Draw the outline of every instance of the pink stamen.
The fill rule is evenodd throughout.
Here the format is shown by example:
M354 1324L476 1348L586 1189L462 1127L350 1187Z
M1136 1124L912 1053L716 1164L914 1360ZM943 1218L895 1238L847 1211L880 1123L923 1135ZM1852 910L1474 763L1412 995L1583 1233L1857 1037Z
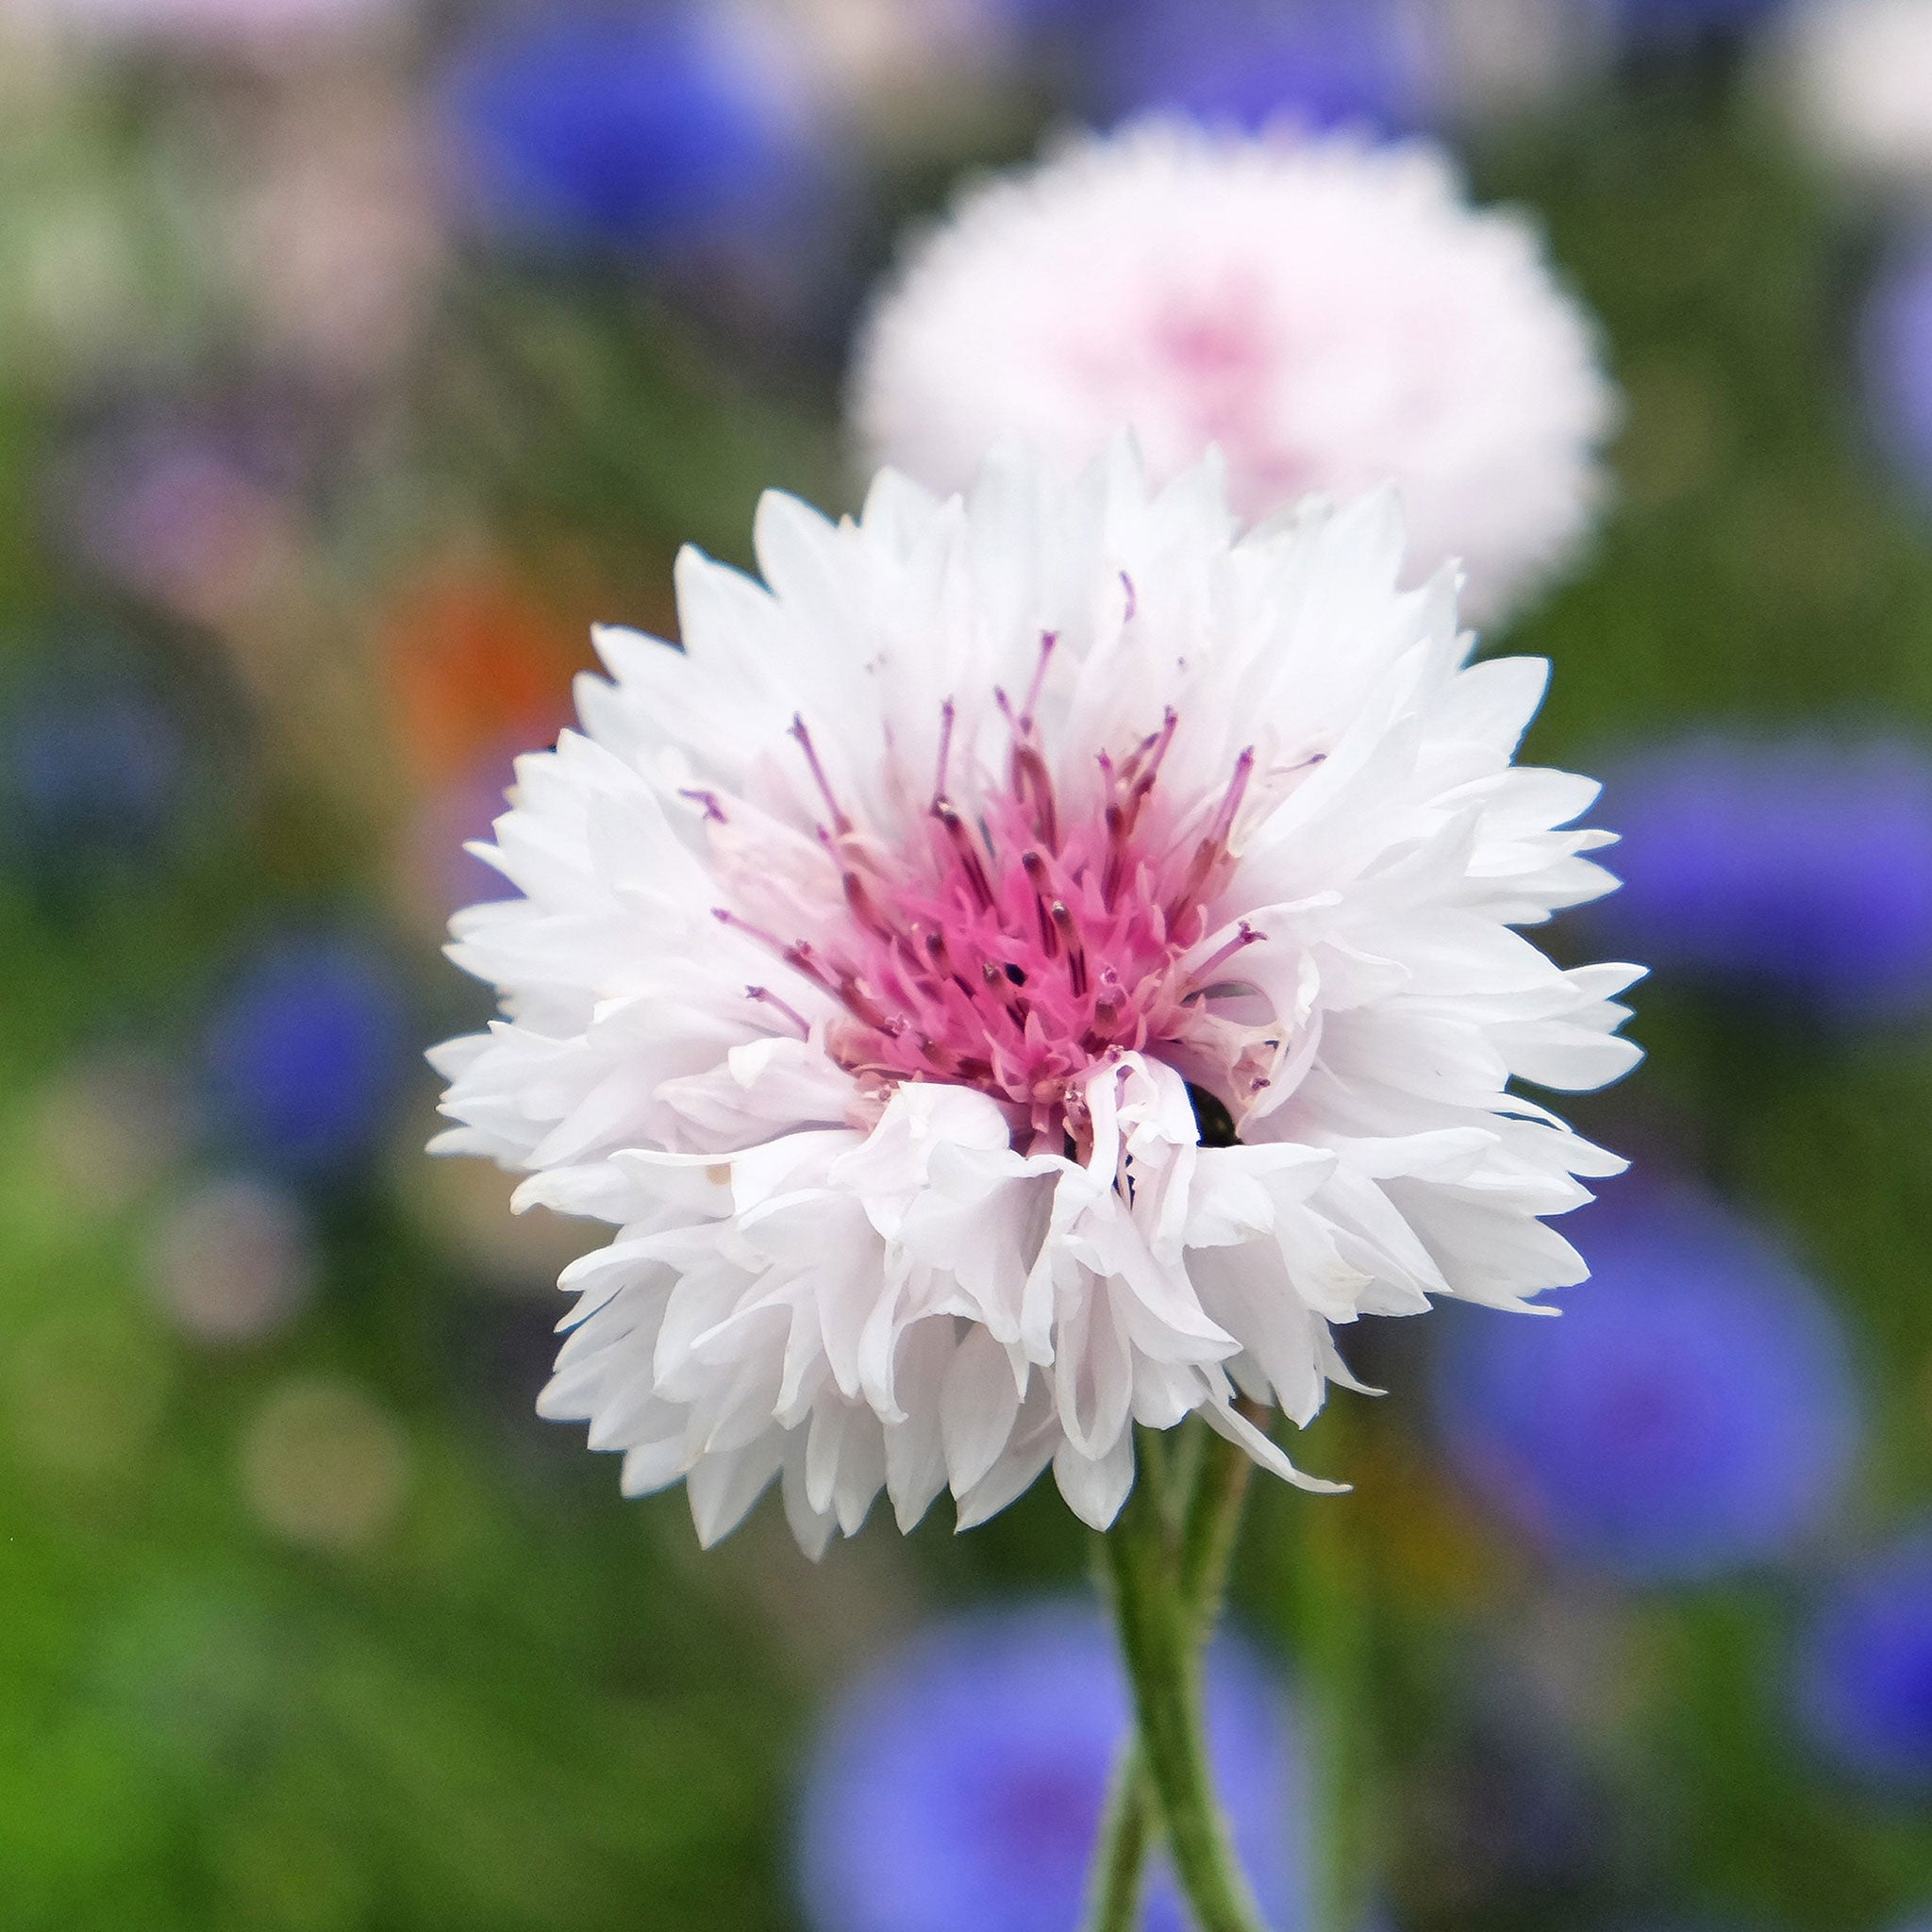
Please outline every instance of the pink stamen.
M780 958L837 999L843 997L839 977L821 963L815 951L808 942L801 941L780 947Z
M1102 877L1102 899L1109 909L1115 905L1124 876L1129 846L1131 828L1125 809L1109 802L1104 815L1107 838L1106 860Z
M1228 841L1255 764L1255 751L1249 746L1239 756L1235 771L1209 829L1197 844L1177 893L1168 903L1168 915L1171 924L1182 908L1203 897L1212 875L1229 856Z
M956 708L950 696L941 706L941 723L932 803L936 806L946 794L950 756L956 720Z
M1253 772L1256 755L1253 746L1248 746L1239 755L1234 772L1208 836L1213 842L1224 846L1231 833Z
M1030 1009L1016 990L1008 971L996 962L989 960L982 966L982 974L989 990L992 991L1010 1017L1023 1027Z
M846 902L860 925L876 937L890 941L898 938L897 930L880 909L862 878L855 871L847 870L842 875L842 886Z
M1087 961L1078 928L1065 903L1056 899L1048 909L1052 926L1068 959L1069 983L1075 997L1084 997L1088 989Z
M1058 634L1054 631L1042 631L1040 653L1019 723L1019 728L1023 734L1030 735L1034 727L1037 708L1052 655L1058 645Z
M1214 971L1249 945L1258 941L1264 937L1250 926L1245 920L1239 924L1237 934L1193 969L1190 977L1194 987L1206 986Z
M747 998L771 1007L796 1027L801 1037L809 1040L810 1025L796 1008L763 986L752 985L745 989Z
M783 953L785 943L767 929L755 925L728 908L712 908L712 916L723 924L741 932L771 950Z
M1044 858L1038 851L1029 851L1023 855L1022 865L1034 895L1040 941L1043 952L1050 960L1058 955L1058 938L1049 908L1050 882Z
M890 1038L898 1038L906 1029L904 1021L890 1013L881 1006L874 990L862 979L848 974L839 981L837 994L854 1016Z
M990 911L994 908L995 899L982 861L974 846L972 834L958 810L947 798L934 800L930 812L941 824L958 856L962 871L982 909Z
M1100 753L1098 796L1087 789L1081 810L1058 796L1035 715L1057 639L1044 632L1031 688L1018 714L1003 692L994 698L1012 736L1003 776L952 771L957 708L949 698L941 710L929 836L907 843L857 829L835 797L802 719L792 726L832 823L820 833L838 888L810 917L808 935L788 940L719 908L718 919L751 937L843 1009L824 1033L826 1048L874 1095L908 1079L969 1084L993 1096L1007 1115L1017 1149L1080 1150L1091 1142L1081 1091L1095 1067L1118 1053L1233 1040L1223 1091L1239 1094L1254 1063L1241 1028L1209 1027L1203 1010L1238 989L1216 982L1230 959L1262 937L1244 923L1192 965L1209 925L1209 901L1232 862L1230 844L1253 775L1255 753L1243 750L1219 799L1170 798L1169 758L1179 725L1173 709L1121 759ZM805 1015L762 987L747 991L810 1038ZM1199 837L1175 835L1188 825L1205 826Z
M1129 830L1137 824L1141 811L1156 787L1160 770L1175 735L1178 721L1176 712L1171 708L1166 711L1162 730L1144 740L1129 764L1138 765L1142 756L1152 752L1145 770L1133 779L1129 792L1127 812Z
M842 837L852 832L853 825L833 791L802 716L795 714L790 731L802 749L817 787L831 817L833 832Z
M1058 851L1060 843L1056 795L1050 772L1040 753L1031 744L1015 744L1011 761L1011 779L1014 795L1029 808L1036 833L1048 849Z

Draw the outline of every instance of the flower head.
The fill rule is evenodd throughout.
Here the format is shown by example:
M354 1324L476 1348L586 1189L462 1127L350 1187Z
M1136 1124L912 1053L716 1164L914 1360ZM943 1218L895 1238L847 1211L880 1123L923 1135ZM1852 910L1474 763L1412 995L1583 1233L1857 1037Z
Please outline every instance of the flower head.
M1624 32L1636 41L1667 41L1714 33L1734 34L1748 30L1783 4L1785 0L1613 0L1610 10Z
M486 25L460 49L442 88L447 120L476 212L490 227L535 243L649 254L684 247L767 224L812 164L814 139L801 102L748 19L690 4L642 11L575 8Z
M1104 1621L1087 1607L1051 1602L970 1614L924 1633L848 1692L812 1757L800 1825L800 1877L809 1922L825 1932L1059 1932L1078 1923L1087 1871L1117 1754L1131 1726L1126 1686ZM1304 1924L1301 1860L1291 1840L1297 1781L1284 1697L1262 1661L1236 1637L1222 1635L1206 1659L1208 1715L1217 1784L1228 1794L1234 1836L1274 1925L1286 1932ZM1185 1920L1164 1874L1150 1889L1143 1932L1181 1932Z
M338 39L374 31L408 10L394 0L52 0L45 11L55 23L83 34L209 45L225 44L268 47L291 42L304 42L325 37Z
M1152 119L1113 137L1075 140L1028 173L968 189L946 223L919 240L874 307L857 352L850 408L864 452L943 491L963 486L988 448L1008 433L1025 437L1070 475L1129 424L1158 477L1172 476L1218 445L1239 512L1258 519L1314 491L1348 495L1392 478L1401 490L1418 571L1461 560L1473 614L1496 617L1566 558L1586 533L1600 490L1595 450L1613 415L1587 317L1553 279L1532 230L1516 215L1471 208L1443 153L1421 142L1379 149L1352 137L1243 136Z
M1813 1740L1831 1757L1860 1777L1877 1784L1932 1790L1932 1533L1922 1530L1865 1561L1840 1583L1807 1634L1798 1677L1801 1714Z
M1932 68L1932 0L1800 0L1781 30L1785 87L1799 128L1824 160L1875 182L1918 189L1932 182L1932 92L1925 84Z
M56 499L63 534L83 564L136 596L196 623L221 628L251 608L291 565L295 498L313 480L316 451L279 397L253 393L210 404L146 404L117 414L75 450Z
M1427 118L1442 83L1428 21L1405 0L1307 0L1288 8L1247 0L1144 0L1107 23L1099 58L1103 91L1121 108L1158 107L1257 127L1284 111L1320 127L1363 124L1392 131L1417 126Z
M319 1273L313 1234L301 1201L287 1189L248 1174L208 1176L174 1195L151 1234L144 1263L150 1294L179 1329L207 1345L221 1347L256 1341L290 1324L312 1298Z
M285 937L245 963L207 1021L204 1050L208 1093L224 1136L252 1159L292 1172L320 1174L339 1170L365 1152L380 1129L396 1089L395 1065L406 1033L401 995L393 974L373 952L347 936Z
M1657 969L1757 990L1850 1016L1932 1004L1932 758L1905 741L1878 740L1842 746L1814 738L1758 743L1706 736L1636 758L1609 781L1623 836L1618 860L1624 890L1591 916L1613 944L1639 947Z
M1294 1473L1234 1397L1310 1416L1341 1368L1329 1324L1424 1309L1437 1292L1508 1307L1583 1272L1572 1248L1539 1220L1588 1198L1576 1176L1620 1166L1507 1085L1593 1087L1632 1064L1611 1000L1636 968L1558 969L1510 929L1605 890L1596 833L1564 828L1595 796L1589 781L1509 765L1545 677L1541 662L1467 664L1449 581L1399 592L1400 519L1389 494L1237 533L1212 464L1155 493L1125 444L1070 486L1025 456L991 463L969 500L941 501L888 471L858 521L833 525L791 498L767 495L755 532L766 589L688 550L677 565L682 649L622 630L598 634L614 682L580 682L584 732L518 764L515 804L487 853L525 896L459 914L451 956L505 993L505 1022L437 1052L456 1128L437 1144L531 1171L521 1199L617 1223L617 1240L564 1274L579 1297L544 1412L590 1421L592 1446L623 1450L633 1493L687 1478L702 1537L722 1535L780 1470L794 1528L809 1548L858 1525L883 1483L907 1525L950 1483L967 1524L1003 1507L1049 1463L1077 1513L1108 1524L1133 1480L1132 1422L1168 1427L1194 1409L1280 1474Z
M1592 1268L1590 1285L1568 1302L1560 1322L1450 1328L1438 1365L1438 1410L1454 1461L1481 1492L1563 1557L1646 1581L1709 1574L1779 1554L1817 1523L1845 1479L1857 1437L1858 1402L1845 1344L1829 1307L1774 1247L1699 1195L1626 1186L1579 1218L1574 1232Z
M168 842L191 791L192 756L180 724L133 655L82 639L62 639L65 653L11 682L0 733L0 803L6 808L0 855L27 861L50 876L69 881L92 860L145 856Z

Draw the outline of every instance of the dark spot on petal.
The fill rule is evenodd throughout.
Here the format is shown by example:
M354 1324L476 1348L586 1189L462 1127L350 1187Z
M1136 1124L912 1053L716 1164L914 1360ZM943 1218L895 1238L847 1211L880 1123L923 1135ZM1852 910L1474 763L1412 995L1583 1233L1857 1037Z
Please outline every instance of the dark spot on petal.
M1199 1087L1190 1084L1186 1089L1194 1110L1201 1145L1212 1147L1225 1147L1239 1144L1239 1138L1230 1110L1220 1099Z

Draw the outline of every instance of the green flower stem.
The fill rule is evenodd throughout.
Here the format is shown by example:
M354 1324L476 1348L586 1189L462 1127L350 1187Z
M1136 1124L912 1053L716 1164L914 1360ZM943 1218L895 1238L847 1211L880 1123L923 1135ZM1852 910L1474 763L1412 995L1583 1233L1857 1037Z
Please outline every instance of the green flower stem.
M1196 1602L1184 1589L1180 1550L1163 1506L1163 1458L1159 1440L1142 1432L1138 1480L1114 1527L1100 1541L1134 1706L1144 1780L1162 1825L1177 1878L1200 1932L1266 1932L1236 1860L1212 1790L1202 1711L1200 1652L1203 1622ZM1103 1840L1103 1858L1127 1849L1125 1835L1110 1832ZM1210 1555L1224 1539L1204 1537L1201 1547Z
M1199 1641L1205 1642L1218 1621L1254 1462L1241 1449L1197 1424L1192 1425L1205 1439L1195 1448L1184 1483L1187 1500L1181 1515L1178 1562L1181 1593L1198 1621ZM1115 1769L1090 1885L1089 1932L1137 1932L1146 1858L1158 1835L1157 1806L1136 1737L1129 1740Z
M1180 1557L1180 1587L1199 1622L1203 1642L1210 1635L1221 1615L1245 1502L1256 1464L1244 1449L1203 1426L1204 1441L1182 1523Z
M1312 1785L1313 1932L1359 1932L1367 1910L1373 1856L1374 1820L1370 1798L1374 1771L1373 1740L1369 1729L1370 1620L1369 1585L1359 1541L1360 1513L1332 1504L1302 1510L1303 1536L1292 1584ZM1336 1460L1347 1459L1336 1441L1345 1424L1339 1409L1324 1419L1323 1451Z

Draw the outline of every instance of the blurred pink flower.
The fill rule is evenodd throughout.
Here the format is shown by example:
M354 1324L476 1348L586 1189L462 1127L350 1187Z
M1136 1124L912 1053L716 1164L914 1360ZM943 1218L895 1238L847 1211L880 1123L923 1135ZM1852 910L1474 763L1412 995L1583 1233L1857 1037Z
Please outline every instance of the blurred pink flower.
M1517 214L1473 208L1445 153L1422 141L1379 148L1356 138L1250 137L1155 118L1110 137L1074 139L1032 170L967 188L947 221L916 240L874 308L858 345L850 398L854 428L866 461L891 464L941 491L961 488L988 449L1008 436L1032 441L1062 475L1077 470L1123 425L1133 428L1153 474L1168 478L1219 445L1236 509L1255 520L1311 491L1347 495L1390 479L1400 487L1419 573L1457 558L1466 567L1468 614L1494 620L1571 556L1589 530L1602 490L1596 453L1616 413L1588 315L1554 277L1535 231Z
M302 541L293 491L302 459L282 429L275 408L232 405L220 410L165 405L126 414L81 444L72 457L59 495L71 542L90 565L139 596L192 621L219 627L258 602L295 569Z
M381 377L407 355L427 315L445 249L427 145L412 118L410 102L396 82L357 74L338 85L294 91L268 125L225 230L236 277L275 360L337 383Z
M1827 164L1883 186L1932 191L1932 0L1807 0L1793 9L1782 32L1783 79L1797 129Z
M42 16L57 25L110 37L211 42L256 42L266 44L359 31L410 11L411 0L37 0Z

